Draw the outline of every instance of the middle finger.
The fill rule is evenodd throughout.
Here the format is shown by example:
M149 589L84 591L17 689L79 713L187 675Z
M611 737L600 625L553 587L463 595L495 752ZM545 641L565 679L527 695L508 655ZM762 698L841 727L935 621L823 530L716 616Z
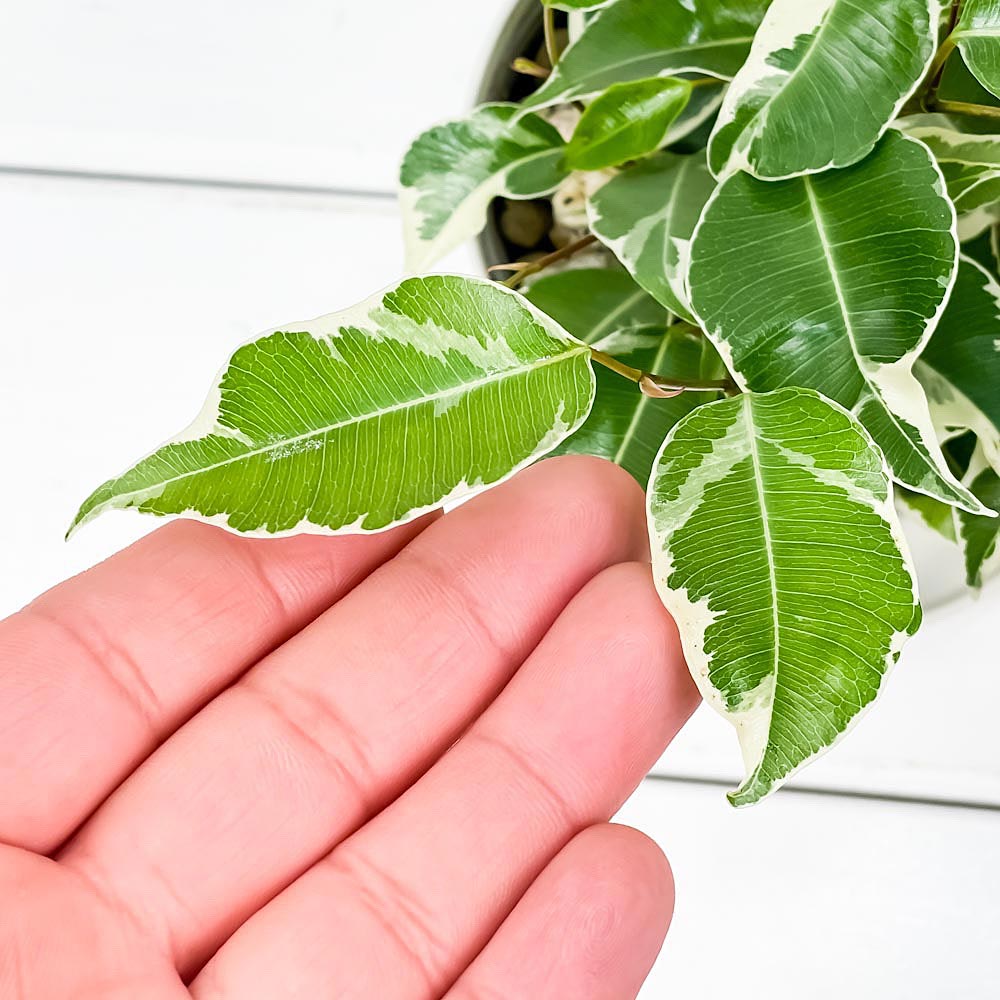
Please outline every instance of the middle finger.
M61 859L90 878L161 940L183 972L194 968L249 915L400 792L442 752L499 691L573 595L602 568L637 556L644 546L641 492L623 472L594 459L568 458L543 463L432 525L390 562L299 635L262 662L176 734L107 803L68 846Z

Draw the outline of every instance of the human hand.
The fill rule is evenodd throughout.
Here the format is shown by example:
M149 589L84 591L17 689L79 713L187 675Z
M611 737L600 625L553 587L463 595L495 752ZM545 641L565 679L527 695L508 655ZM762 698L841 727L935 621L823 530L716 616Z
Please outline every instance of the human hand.
M624 473L596 459L564 458L542 463L438 520L431 518L377 536L251 541L192 521L169 524L107 562L49 592L0 626L0 995L18 1000L240 1000L331 997L388 1000L506 998L597 1000L634 997L661 944L674 902L670 871L658 848L637 832L606 824L696 705L673 626L653 591L645 551L641 491Z

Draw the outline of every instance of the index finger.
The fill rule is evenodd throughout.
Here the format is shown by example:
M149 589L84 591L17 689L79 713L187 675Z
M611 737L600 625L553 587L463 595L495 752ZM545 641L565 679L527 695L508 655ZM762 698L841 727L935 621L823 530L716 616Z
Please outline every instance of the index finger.
M426 519L379 535L335 538L312 536L265 540L242 538L200 522L181 521L165 526L103 563L49 591L0 625L0 841L47 854L60 844L161 741L232 680L326 609L421 530Z

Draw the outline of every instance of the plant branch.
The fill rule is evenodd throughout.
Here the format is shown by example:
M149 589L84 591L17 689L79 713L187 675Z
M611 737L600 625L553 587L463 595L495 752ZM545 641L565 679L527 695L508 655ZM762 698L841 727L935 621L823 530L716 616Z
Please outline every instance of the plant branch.
M569 258L598 241L594 234L588 234L580 239L533 262L504 265L494 265L490 270L512 269L516 272L502 283L508 287L517 288L529 276L538 273L553 264Z
M550 64L553 70L558 62L560 53L559 52L556 38L555 17L555 12L554 8L548 5L543 5L543 12L544 41L546 53Z
M957 42L954 36L955 29L959 18L962 0L953 0L948 25L944 39L939 48L928 72L926 85L921 98L921 106L926 110L932 110L937 101L937 96L943 77L947 62L955 49Z
M686 391L707 392L724 390L728 392L736 387L730 379L714 380L683 380L668 376L646 372L627 365L604 352L591 348L591 356L594 361L637 384L642 394L656 398L668 398Z
M539 79L546 79L550 75L551 71L530 59L523 57L518 57L512 61L511 68L517 73Z
M715 77L706 76L687 81L693 88L707 86L717 85L721 86L726 84L727 81L722 80Z
M947 114L957 114L994 120L1000 120L1000 107L995 107L965 102L939 99L935 99L927 104L927 110Z

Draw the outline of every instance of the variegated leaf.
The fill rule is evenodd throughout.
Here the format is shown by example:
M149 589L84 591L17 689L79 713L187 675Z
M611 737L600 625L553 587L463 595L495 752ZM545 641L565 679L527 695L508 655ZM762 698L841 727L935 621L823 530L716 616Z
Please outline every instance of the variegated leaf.
M896 480L912 489L977 512L982 506L948 470L933 429L926 398L911 369L942 313L957 266L954 211L933 158L923 144L891 130L866 161L844 170L768 183L738 172L724 182L709 201L693 240L690 271L691 305L741 383L758 392L793 385L814 388L848 408L860 418L885 453Z
M1000 539L1000 519L977 516L964 512L957 512L958 539L963 551L967 585L976 590L983 586L985 572L996 556ZM970 488L987 506L1000 507L1000 478L996 470L986 465L984 457L980 453L975 456L966 481Z
M72 529L111 508L134 508L157 515L182 514L208 519L236 531L273 535L300 531L369 532L399 524L441 504L497 483L555 447L584 421L592 403L595 385L588 349L515 293L489 281L441 275L408 279L349 310L306 322L289 324L238 349L218 379L201 414L186 431L98 489L82 505Z
M851 165L868 154L925 75L935 51L940 0L870 0L862 5L853 0L774 0L757 34L747 64L738 72L725 98L709 148L711 168L717 175L741 169L761 178L780 179Z
M951 299L936 329L913 369L926 390L935 424L945 436L967 428L977 435L989 463L1000 473L1000 286L992 275L970 258L962 256Z
M879 694L884 678L921 619L915 580L892 501L892 489L882 455L862 426L847 411L809 390L787 389L762 395L750 394L701 406L673 429L657 458L647 497L655 582L678 626L688 665L706 700L737 728L747 775L741 787L728 798L736 805L753 804L772 792L798 769L835 744Z
M716 379L723 374L717 353L706 339L678 326L667 329L668 317L664 309L621 270L578 269L538 279L527 293L529 299L576 337L638 369L687 380ZM719 393L685 393L669 399L652 399L640 393L635 385L601 366L596 366L597 390L593 409L582 427L555 450L559 453L591 454L609 459L629 471L644 487L648 481L653 461L666 433L688 412Z
M599 170L642 157L660 148L667 139L675 122L688 103L692 92L691 82L673 77L657 77L614 85L587 106L566 149L566 161L571 168L581 170Z
M618 83L694 70L721 78L731 78L747 56L753 36L770 0L655 0L616 0L594 14L579 37L564 53L549 79L523 103L531 109L569 101L590 98Z
M975 238L1000 218L1000 137L992 135L968 135L944 128L919 127L908 130L909 134L923 141L933 152L945 177L949 195L954 203L958 217L958 232L960 240L964 242Z
M686 287L686 269L690 240L705 204L716 186L703 154L684 156L663 152L629 168L598 189L589 200L588 207L591 229L628 269L637 282L669 310L685 319L692 320Z
M490 104L477 109L468 118L431 128L416 139L403 160L400 173L400 199L403 213L407 268L410 272L424 270L484 227L490 202L497 197L530 199L552 193L570 172L564 161L565 143L556 129L536 115L520 115L515 104Z
M1000 0L963 0L960 17L952 37L957 44L967 65L982 85L995 95L1000 97Z
M896 492L897 502L916 513L926 526L950 542L957 542L955 508L943 503L935 498L908 490L904 487L897 487Z

